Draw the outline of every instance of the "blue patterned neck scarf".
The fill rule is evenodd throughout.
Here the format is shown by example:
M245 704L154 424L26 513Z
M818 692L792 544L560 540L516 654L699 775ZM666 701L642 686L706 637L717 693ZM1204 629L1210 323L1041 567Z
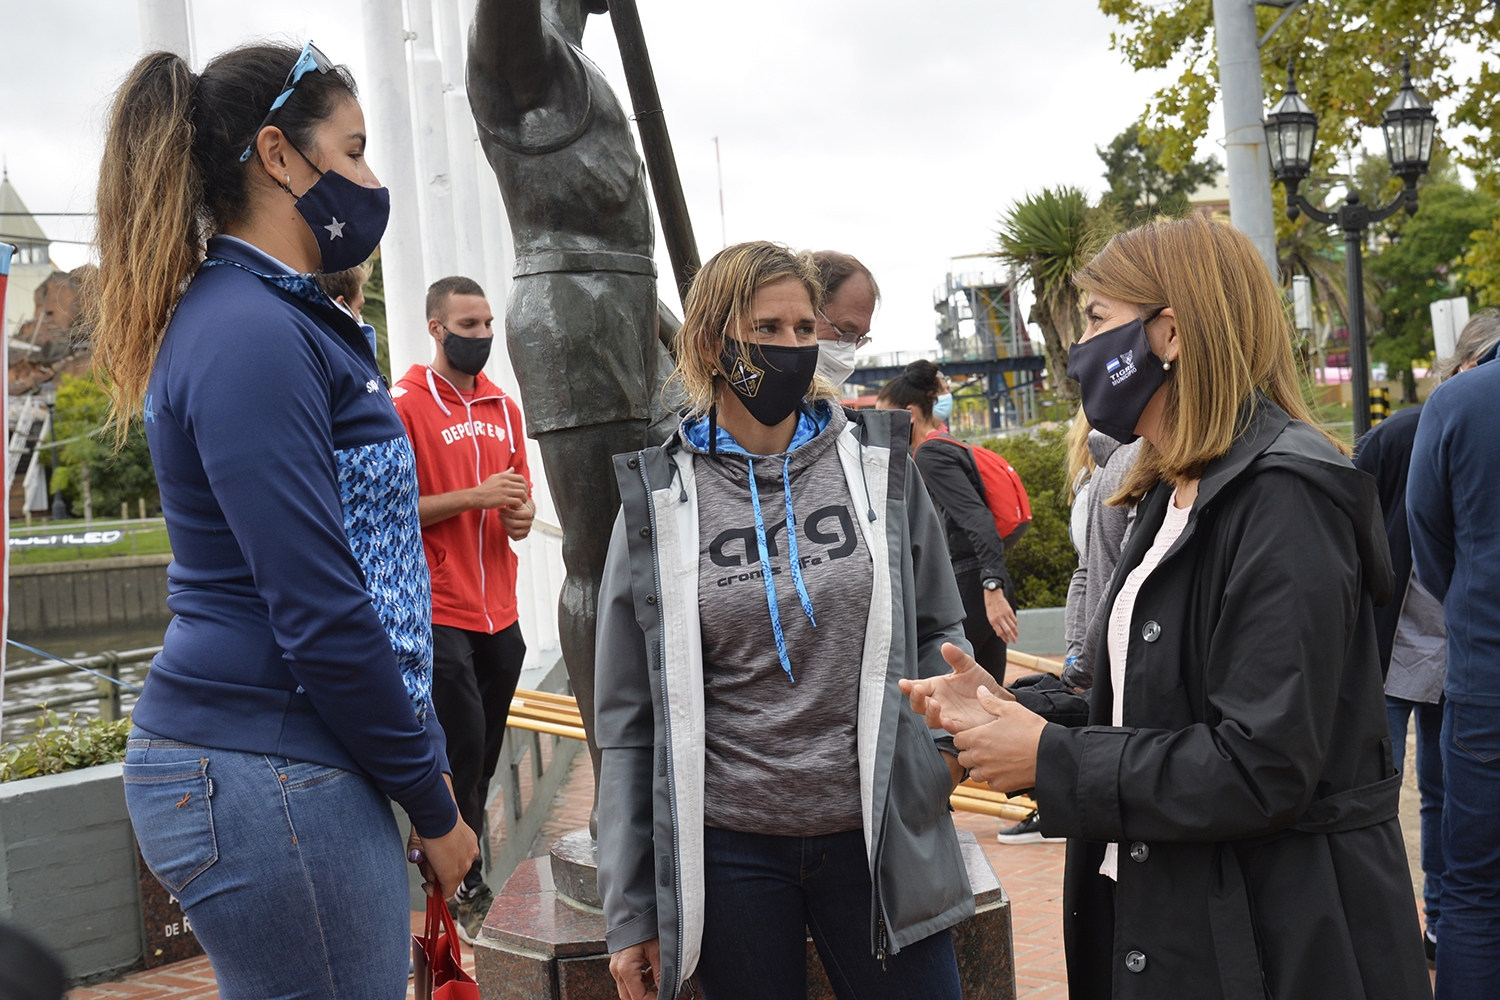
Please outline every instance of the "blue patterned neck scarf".
M262 272L239 262L221 258L210 257L203 262L204 267L228 265L238 267L299 298L317 305L336 308L334 303L317 283L313 274L290 273L276 274Z

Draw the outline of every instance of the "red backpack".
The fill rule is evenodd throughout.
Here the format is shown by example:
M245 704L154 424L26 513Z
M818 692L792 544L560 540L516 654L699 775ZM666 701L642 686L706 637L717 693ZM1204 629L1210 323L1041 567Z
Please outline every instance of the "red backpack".
M980 484L980 492L994 519L997 530L1002 539L1007 538L1021 526L1031 521L1032 513L1027 493L1019 476L1007 460L988 448L970 446L948 435L939 433L931 436L918 444L918 448L927 440L937 439L953 444L968 452Z

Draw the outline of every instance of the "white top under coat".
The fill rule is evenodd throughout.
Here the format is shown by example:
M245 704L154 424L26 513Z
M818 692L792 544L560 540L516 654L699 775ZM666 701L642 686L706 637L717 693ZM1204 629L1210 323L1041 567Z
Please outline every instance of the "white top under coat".
M1191 512L1191 506L1182 509L1177 506L1177 493L1174 488L1163 522L1150 548L1139 565L1128 574L1114 602L1107 625L1107 647L1110 663L1110 681L1113 693L1112 726L1123 726L1124 683L1131 626L1135 602L1141 587L1185 528ZM1098 873L1118 880L1118 844L1110 843Z

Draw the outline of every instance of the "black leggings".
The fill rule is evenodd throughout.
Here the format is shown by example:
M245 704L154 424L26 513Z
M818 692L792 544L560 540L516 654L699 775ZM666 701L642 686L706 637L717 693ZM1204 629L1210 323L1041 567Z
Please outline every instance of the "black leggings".
M432 695L439 722L445 733L454 793L461 816L478 837L483 835L484 808L490 782L496 769L509 709L523 665L526 648L518 622L493 634L440 625L433 625L434 659ZM472 889L482 880L481 860L476 860L465 882Z
M994 631L987 617L981 571L977 569L956 574L956 579L965 611L964 633L974 650L974 659L1003 685L1006 668L1006 644Z
M955 950L949 930L939 931L879 960L872 953L871 916L872 889L863 831L809 837L775 836L706 828L704 832L704 930L696 980L705 1000L805 1000L809 960L806 944L809 931L837 1000L962 1000Z

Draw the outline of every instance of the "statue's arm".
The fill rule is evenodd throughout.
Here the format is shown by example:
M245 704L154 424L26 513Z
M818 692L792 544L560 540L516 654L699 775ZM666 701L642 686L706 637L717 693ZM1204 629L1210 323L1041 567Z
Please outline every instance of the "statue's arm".
M478 95L508 105L517 113L539 106L547 96L551 78L549 44L543 27L540 0L478 0L471 29L468 76L471 101Z

